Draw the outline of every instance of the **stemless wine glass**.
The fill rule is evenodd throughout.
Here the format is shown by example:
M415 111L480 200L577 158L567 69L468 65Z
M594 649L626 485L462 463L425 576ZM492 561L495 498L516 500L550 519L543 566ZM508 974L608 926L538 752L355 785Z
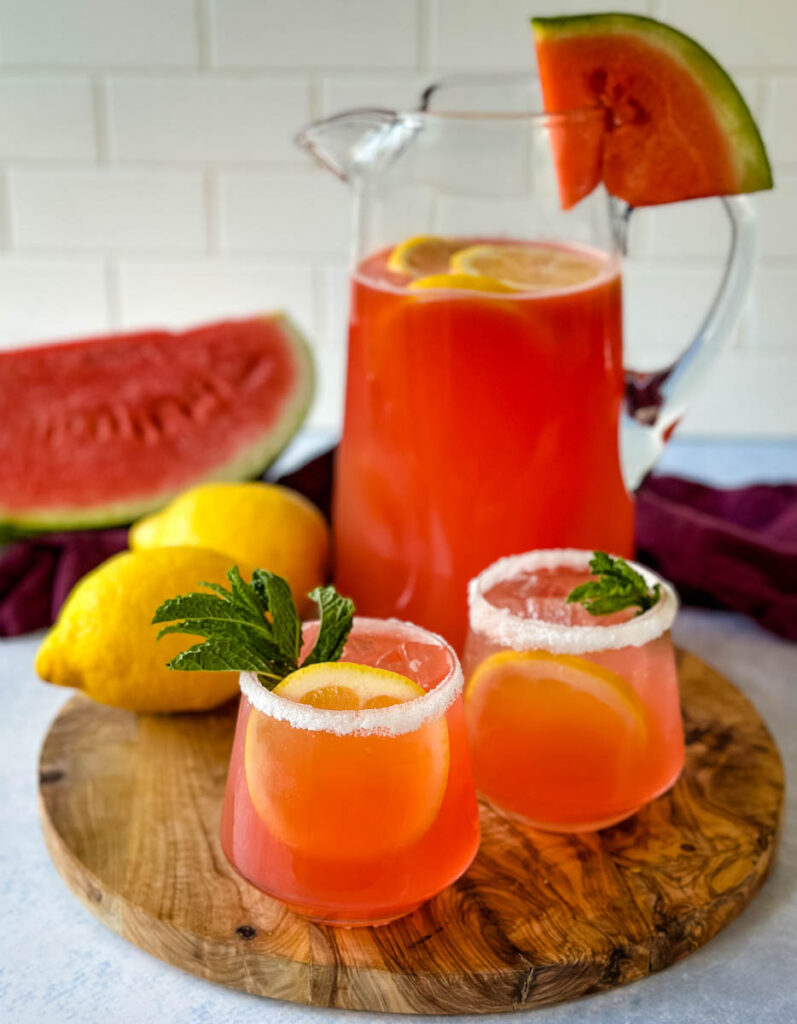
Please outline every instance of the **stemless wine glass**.
M358 710L329 710L287 700L265 689L251 672L241 674L242 697L227 784L221 831L223 850L234 867L253 884L311 919L344 926L381 924L410 912L458 878L473 860L479 841L478 815L467 745L461 696L463 676L456 654L443 639L417 626L395 620L356 618L341 660L401 673L428 692L410 701ZM318 622L304 626L304 653L310 649L318 629Z
M626 818L675 784L684 762L684 745L674 653L669 631L678 608L673 587L644 567L630 563L650 586L660 584L660 600L641 615L632 609L594 617L580 604L568 604L566 598L575 587L591 579L589 551L558 549L535 551L498 560L470 582L469 590L470 628L463 660L467 678L466 717L477 788L502 808L545 830L569 832L597 830Z

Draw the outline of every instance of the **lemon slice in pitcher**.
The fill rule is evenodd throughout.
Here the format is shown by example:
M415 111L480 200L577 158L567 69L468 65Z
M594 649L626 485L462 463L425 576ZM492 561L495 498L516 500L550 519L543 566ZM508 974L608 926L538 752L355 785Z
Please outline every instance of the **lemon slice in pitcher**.
M458 290L494 293L514 293L516 289L494 278L479 274L465 272L457 273L435 274L412 281L407 287L414 291L437 289Z
M339 662L310 665L287 676L272 692L284 700L318 709L321 716L315 729L291 724L290 711L283 722L251 709L245 736L245 773L252 805L274 838L293 849L328 860L363 860L388 856L417 842L435 822L446 792L450 761L448 727L444 717L430 720L409 731L391 730L396 720L392 710L381 725L373 713L418 699L427 692L413 681L397 673L353 663ZM362 733L335 731L337 711L345 716L361 711L371 713Z
M451 255L450 268L451 274L466 275L480 275L498 280L509 289L529 291L558 289L582 284L596 277L600 271L599 263L585 254L550 245L508 244L479 244L462 249Z
M434 274L446 273L449 268L449 260L457 250L463 248L464 241L431 235L417 235L409 238L398 244L392 251L388 259L387 266L389 270L415 277L423 277Z

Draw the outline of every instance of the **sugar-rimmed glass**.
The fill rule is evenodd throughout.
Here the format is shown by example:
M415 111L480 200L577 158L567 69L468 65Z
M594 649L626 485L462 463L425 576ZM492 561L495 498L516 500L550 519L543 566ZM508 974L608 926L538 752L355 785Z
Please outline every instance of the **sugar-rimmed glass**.
M501 807L542 828L557 831L585 831L605 827L627 817L674 785L683 765L684 745L674 653L669 631L679 605L673 588L650 570L631 562L649 585L661 584L661 599L640 616L632 608L608 616L592 617L582 606L565 602L572 588L590 579L590 551L560 549L533 552L501 559L472 580L469 587L470 628L463 660L467 679L466 716L477 788Z
M449 885L467 869L479 844L478 818L461 701L463 675L455 652L442 638L409 623L357 617L341 660L382 668L407 676L428 692L403 704L354 711L322 709L287 700L265 689L251 673L241 674L242 695L222 817L222 846L230 862L249 881L306 916L336 925L380 924L406 914ZM319 624L304 626L305 652L313 642Z

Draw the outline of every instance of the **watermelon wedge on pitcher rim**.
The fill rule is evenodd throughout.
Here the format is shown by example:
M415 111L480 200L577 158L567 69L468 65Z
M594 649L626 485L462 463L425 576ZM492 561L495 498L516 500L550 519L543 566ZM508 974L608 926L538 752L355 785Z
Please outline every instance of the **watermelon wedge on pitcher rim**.
M545 109L550 114L601 106L605 113L600 158L590 161L575 141L551 131L563 208L570 208L602 180L609 192L633 206L646 206L710 196L752 192L773 187L771 169L758 128L736 85L714 58L695 41L671 27L649 17L607 12L603 14L531 19ZM585 147L594 147L594 139L585 134ZM592 168L591 180L583 175L585 166Z
M180 333L162 331L110 336L0 352L0 539L43 530L88 528L126 523L169 502L179 491L203 481L236 481L257 476L277 456L303 422L313 396L314 374L311 352L305 340L286 315L277 313L257 318L218 323Z

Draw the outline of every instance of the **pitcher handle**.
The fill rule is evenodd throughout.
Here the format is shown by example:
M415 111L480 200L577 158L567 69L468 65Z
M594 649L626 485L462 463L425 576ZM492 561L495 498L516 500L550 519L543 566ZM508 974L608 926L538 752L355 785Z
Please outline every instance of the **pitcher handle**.
M720 198L731 225L731 241L722 280L709 310L695 337L676 361L665 369L650 374L625 370L626 392L620 432L621 461L626 486L634 491L660 455L668 438L685 411L688 400L711 364L725 348L742 311L752 279L756 249L756 222L754 209L746 196L730 196ZM633 212L629 207L620 218L623 242Z

